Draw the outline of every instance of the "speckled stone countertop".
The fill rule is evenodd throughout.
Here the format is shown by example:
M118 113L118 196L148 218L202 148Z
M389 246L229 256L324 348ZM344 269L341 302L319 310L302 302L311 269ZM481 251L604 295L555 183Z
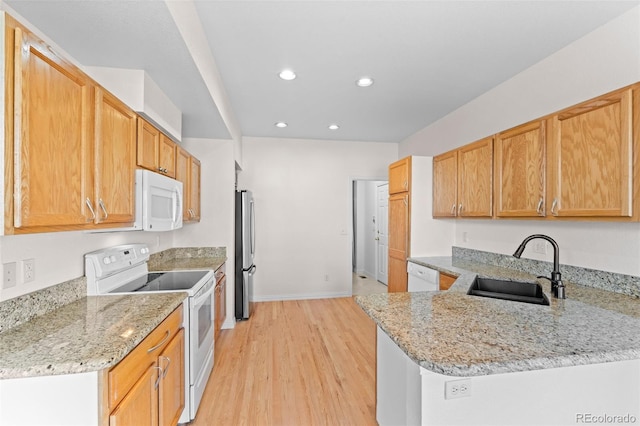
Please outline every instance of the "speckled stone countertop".
M468 289L477 275L490 278L536 282L536 276L525 272L463 259L447 257L410 259L410 260L459 277L448 291L380 294L355 297L356 301L377 324L413 360L428 370L451 376L475 376L636 359L640 359L640 299L632 296L579 285L565 280L567 299L560 300L550 297L550 283L545 280L539 280L551 304L544 306L466 295Z
M79 373L101 370L112 367L120 361L172 312L180 305L187 296L183 291L151 294L92 296L83 298L12 328L0 334L0 379Z
M152 254L149 260L148 266L150 271L164 271L179 270L202 269L209 269L216 270L226 262L226 248L222 247L203 247L199 248L175 248L167 250L157 254Z

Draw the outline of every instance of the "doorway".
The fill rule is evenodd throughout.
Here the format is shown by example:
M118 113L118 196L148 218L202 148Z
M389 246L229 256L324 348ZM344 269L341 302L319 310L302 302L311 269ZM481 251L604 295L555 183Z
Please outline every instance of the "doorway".
M373 292L386 292L388 251L387 245L388 237L388 181L378 180L353 180L353 229L352 254L353 294L369 294Z

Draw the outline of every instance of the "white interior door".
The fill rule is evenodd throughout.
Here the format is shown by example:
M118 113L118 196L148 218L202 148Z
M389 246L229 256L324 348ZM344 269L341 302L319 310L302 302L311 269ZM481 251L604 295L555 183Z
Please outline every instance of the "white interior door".
M389 195L388 184L382 184L377 187L377 211L376 226L377 260L376 279L386 285L387 285L388 270L388 211Z

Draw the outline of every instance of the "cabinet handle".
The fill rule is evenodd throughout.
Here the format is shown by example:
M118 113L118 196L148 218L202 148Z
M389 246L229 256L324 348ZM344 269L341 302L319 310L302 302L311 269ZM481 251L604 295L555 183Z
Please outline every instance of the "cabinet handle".
M170 336L170 332L171 331L167 330L164 337L158 344L147 350L147 353L150 353L154 351L163 345L169 337Z
M96 214L92 206L92 204L89 198L87 197L85 201L86 204L90 211L92 215L92 218L89 220L92 221L96 219Z
M404 196L403 201L406 207L407 205L408 207L408 200L406 196L405 198Z
M456 207L455 203L454 203L451 208L451 215L454 216L456 215Z
M541 197L539 201L537 206L536 211L538 215L543 215L542 207L543 205L543 198Z
M168 362L167 363L163 371L162 376L163 380L165 378L168 372L170 364L171 364L171 360L169 357L163 356L158 357L164 359Z
M552 203L551 210L551 214L555 216L557 216L557 198L554 198L553 202Z
M408 189L408 182L406 179L404 182L404 188L407 189Z
M463 206L461 202L458 207L458 214L460 215L462 214Z
M162 167L158 167L158 169L156 169L162 173L166 173L164 174L168 173L168 169Z
M159 371L158 376L154 384L154 389L158 389L160 381L160 379L164 377L164 373L162 368L158 366L155 366L152 368L160 370Z
M105 205L102 199L99 199L99 206L100 206L104 213L104 218L102 219L106 220L108 217L108 213L106 209Z

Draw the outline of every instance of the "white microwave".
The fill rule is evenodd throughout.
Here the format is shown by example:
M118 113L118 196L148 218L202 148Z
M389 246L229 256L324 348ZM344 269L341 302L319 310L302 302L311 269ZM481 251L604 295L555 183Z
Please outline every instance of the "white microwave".
M148 170L137 169L135 183L136 187L135 220L133 230L156 231L168 231L181 228L183 223L183 186L182 182Z

